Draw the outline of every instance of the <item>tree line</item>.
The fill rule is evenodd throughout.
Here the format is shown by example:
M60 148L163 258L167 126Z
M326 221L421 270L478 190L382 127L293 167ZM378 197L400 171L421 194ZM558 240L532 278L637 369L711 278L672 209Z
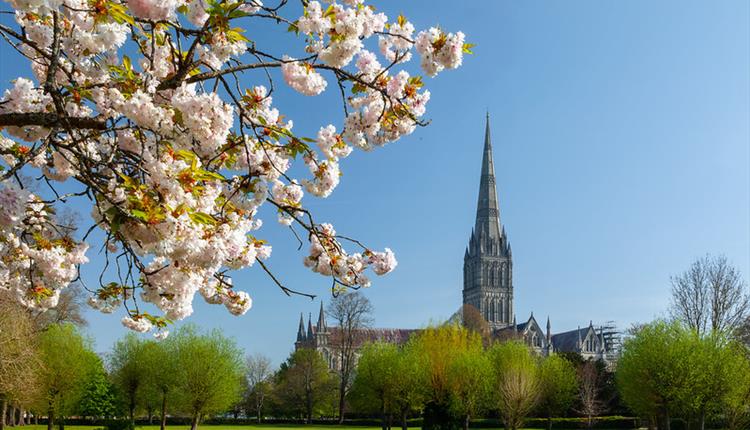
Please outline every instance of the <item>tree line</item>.
M546 357L538 356L521 340L492 338L476 312L464 311L461 317L417 332L403 345L378 342L360 345L343 335L330 339L337 358L351 367L330 369L328 361L312 347L295 350L276 370L263 354L247 356L234 342L217 331L204 332L193 326L184 326L164 341L145 340L133 334L121 338L103 358L94 353L91 342L79 329L84 323L75 295L63 295L59 309L38 315L0 301L0 426L26 424L30 418L47 417L47 428L62 427L70 416L98 420L117 418L132 427L137 419L158 420L163 430L169 417L188 419L193 430L207 417L242 418L260 421L265 417L288 418L308 422L320 417L343 419L344 414L379 418L384 429L396 424L406 429L409 418L422 417L424 429L467 429L472 419L498 416L507 430L520 428L528 416L545 417L550 428L555 417L583 416L590 427L600 414L611 413L640 417L650 429L670 430L676 421L684 428L703 428L715 421L735 430L750 427L750 354L747 341L747 300L746 286L722 257L698 259L688 271L673 278L673 302L670 318L632 327L625 339L621 357L613 370L602 362L587 361L577 354L556 353ZM352 335L370 322L371 307L363 295L352 293L339 296L329 307L329 314Z
M514 340L485 344L480 333L453 321L419 331L404 345L380 342L369 343L360 349L352 383L346 393L346 408L349 415L380 418L383 428L390 428L396 423L407 429L409 418L423 417L423 428L436 429L468 428L471 419L499 415L508 429L518 429L529 414L547 417L550 425L553 417L590 414L592 418L606 409L616 410L614 376L602 362L586 361L576 354L539 357L523 342ZM309 423L314 417L334 417L338 412L340 379L338 370L330 370L322 354L313 348L301 348L292 353L276 372L267 371L265 380L249 387L249 402L254 406L246 408L259 418L265 414L276 417L296 418ZM256 355L249 362L262 362ZM595 388L592 392L585 391L587 386Z

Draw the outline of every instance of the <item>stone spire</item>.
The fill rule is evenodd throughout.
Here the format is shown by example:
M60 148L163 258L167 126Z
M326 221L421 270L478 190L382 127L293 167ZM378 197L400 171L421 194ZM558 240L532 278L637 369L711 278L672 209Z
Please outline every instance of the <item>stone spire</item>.
M298 330L297 337L297 342L303 342L306 340L304 323L303 319L303 315L304 314L300 313L300 317Z
M314 339L313 328L312 329L311 316L311 312L309 315L308 321L307 336L308 340L310 340Z
M320 333L326 332L327 330L325 319L325 315L324 311L323 302L321 301L318 320L316 326L316 331Z
M489 122L489 113L487 113L486 122L485 138L480 179L480 186L478 198L476 218L474 233L481 239L491 239L498 240L501 236L500 220L495 178L495 173Z

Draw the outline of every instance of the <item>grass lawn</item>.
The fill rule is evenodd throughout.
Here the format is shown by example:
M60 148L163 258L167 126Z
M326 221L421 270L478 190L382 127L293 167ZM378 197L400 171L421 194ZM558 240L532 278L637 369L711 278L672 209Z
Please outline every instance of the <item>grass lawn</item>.
M310 429L325 429L348 430L380 430L380 427L352 426L324 425L306 425L284 424L272 425L200 425L198 430L287 430ZM93 430L102 427L92 426L65 425L65 430ZM46 430L46 426L42 425L31 425L22 427L15 427L14 430ZM159 425L148 425L146 426L137 426L135 430L159 430ZM166 428L170 430L189 430L189 425L171 425ZM418 430L420 427L410 427L410 430ZM394 426L394 429L400 429L400 426ZM539 430L537 429L519 429L522 430Z
M284 424L276 425L199 425L199 430L203 429L208 430L282 430L315 429L359 430L371 430L380 429L380 427L354 426L322 425L306 425ZM65 430L92 430L102 427L92 426L65 425ZM15 430L46 430L46 425L29 425L22 427L16 427ZM190 430L190 425L171 425L166 427L169 430ZM159 430L159 425L148 425L146 426L136 426L136 430ZM416 430L420 428L411 426L410 430Z
M287 430L310 429L325 429L348 430L380 430L382 427L351 426L325 425L306 425L284 424L276 425L200 425L198 429L213 430ZM102 427L92 426L65 425L65 430L92 430ZM14 430L46 430L46 425L29 425L22 427L15 427ZM177 430L189 430L189 425L170 425L166 429ZM135 430L159 430L159 425L151 425L149 426L137 426ZM416 430L421 429L418 427L410 427L410 430ZM394 426L393 429L400 429L400 426ZM520 429L523 430L533 430L531 429Z

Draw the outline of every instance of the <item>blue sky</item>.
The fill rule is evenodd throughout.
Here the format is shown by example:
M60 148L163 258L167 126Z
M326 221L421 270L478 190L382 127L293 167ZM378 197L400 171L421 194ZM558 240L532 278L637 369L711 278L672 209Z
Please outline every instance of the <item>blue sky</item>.
M370 153L356 152L342 163L343 182L328 200L306 199L320 221L333 221L339 232L359 238L374 248L392 247L400 261L396 272L376 280L365 293L374 304L376 326L412 328L446 318L461 305L462 257L473 223L478 188L485 110L490 111L501 216L513 248L516 314L523 320L532 310L540 319L550 315L554 332L614 319L622 326L663 315L669 302L669 278L705 253L723 253L750 279L750 7L747 1L588 1L383 2L377 7L392 16L402 13L422 28L435 23L450 31L462 30L477 47L461 69L426 80L432 95L427 111L432 124L397 143ZM284 296L257 267L235 275L235 284L254 296L254 308L239 319L196 298L196 313L187 321L222 329L250 353L262 352L279 364L292 349L300 312L316 314L320 303ZM261 234L275 246L270 265L290 287L328 296L329 281L304 269L293 236L272 221L270 212ZM295 130L310 136L328 122L341 126L341 109L332 86L323 96L310 100L279 87L275 103L295 121ZM125 333L117 317L90 313L88 331L102 352ZM0 73L1 89L17 76L30 76L28 68L3 46ZM248 36L280 52L291 52L292 35L273 36L261 25L248 28ZM261 83L262 75L247 74L246 85ZM92 266L84 276L93 281L99 272Z

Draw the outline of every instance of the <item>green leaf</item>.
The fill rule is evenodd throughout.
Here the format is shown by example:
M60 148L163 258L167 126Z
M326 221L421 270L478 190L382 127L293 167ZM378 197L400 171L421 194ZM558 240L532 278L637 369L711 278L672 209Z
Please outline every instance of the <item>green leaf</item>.
M198 173L194 176L198 180L218 180L223 181L227 179L222 175L216 172L213 172L202 169L199 169Z
M464 43L462 47L462 52L468 54L473 54L473 51L470 49L476 46L477 45L470 43Z
M131 209L130 212L131 216L138 219L145 221L149 220L148 219L148 216L146 212L139 210L135 209Z
M210 225L214 225L218 222L210 215L202 212L196 212L189 214L190 219L194 222L198 224Z

